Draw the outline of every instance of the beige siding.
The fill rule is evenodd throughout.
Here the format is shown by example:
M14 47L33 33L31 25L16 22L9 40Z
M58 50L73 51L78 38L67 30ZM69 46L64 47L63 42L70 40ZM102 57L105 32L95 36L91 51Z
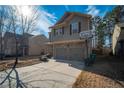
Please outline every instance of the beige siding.
M124 23L118 23L120 24L116 24L115 27L112 39L112 48L113 54L116 54L120 45L119 44L118 42L121 40L124 40L124 29L121 28L124 27Z
M118 42L121 30L121 28L117 25L116 24L112 38L112 46L113 54L115 54L116 50L117 42Z
M68 23L65 27L64 25L64 35L54 35L53 31L51 31L51 36L52 34L51 39L52 41L56 41L69 40L76 39L80 39L79 34L80 33L75 33L70 35L70 26L69 25L76 22L79 23L77 22L81 22L81 31L86 31L90 30L89 27L89 19L85 17L75 16L77 17L75 17L69 22Z
M45 37L41 35L37 35L39 36L31 37L29 40L29 55L40 55L42 51L43 52L46 52L47 48L46 49L45 43L48 42L48 39Z
M4 53L7 55L16 55L16 46L14 37L8 37L10 38L5 38L4 41L4 49L5 47Z
M11 32L6 32L4 35L3 39L4 41L4 54L10 56L15 56L16 54L16 45L15 34ZM19 35L18 33L17 37L18 35L18 55L23 56L29 55L28 54L28 38L33 35L27 34L26 33L23 35Z

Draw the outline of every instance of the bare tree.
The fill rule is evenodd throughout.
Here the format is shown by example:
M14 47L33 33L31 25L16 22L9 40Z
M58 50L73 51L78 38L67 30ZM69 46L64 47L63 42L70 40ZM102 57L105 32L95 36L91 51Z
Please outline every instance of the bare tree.
M3 58L3 51L4 53L3 48L3 32L5 32L5 27L6 13L5 6L0 6L0 60L4 59Z
M24 34L26 33L30 33L36 30L37 20L39 16L38 10L39 9L32 6L29 7L32 7L32 13L30 17L28 16L23 16L25 15L21 12L21 8L24 6L10 6L9 9L9 14L10 12L9 17L9 24L8 26L10 31L11 28L11 32L13 32L15 38L15 42L16 56L16 64L18 60L18 51L19 53L18 49L18 45L19 41L20 38L18 38L18 34L22 36L21 42L20 42L22 46L23 47L25 43L25 39L27 39L26 35Z
M20 9L22 9L20 8L24 6L8 6L7 11L8 9L7 22L6 27L6 31L12 32L14 34L15 44L16 54L15 58L15 62L12 68L12 69L5 78L1 83L0 81L0 85L2 85L7 79L11 78L13 78L9 75L14 71L16 75L16 82L17 80L16 84L17 83L16 87L23 87L24 85L23 86L21 85L22 83L19 79L18 72L16 70L16 65L18 64L18 60L19 46L19 42L20 44L19 39L21 38L18 38L18 34L22 36L21 42L22 46L25 41L24 39L26 38L25 33L30 33L36 30L37 21L39 16L38 7L36 8L32 6L29 7L32 7L32 13L30 17L26 16L24 16Z
M34 6L29 6L29 9L30 7L33 12L32 16L31 14L30 17L26 16L22 13L19 13L20 17L19 19L20 23L20 27L21 25L20 30L22 32L19 32L23 35L22 40L23 56L26 54L24 54L25 42L26 44L25 40L29 40L27 38L29 37L25 34L27 33L31 33L36 30L38 30L36 26L37 24L37 19L38 19L40 15L39 16L38 10L39 8L38 7L36 8L32 7ZM23 6L18 7L20 8L20 11Z

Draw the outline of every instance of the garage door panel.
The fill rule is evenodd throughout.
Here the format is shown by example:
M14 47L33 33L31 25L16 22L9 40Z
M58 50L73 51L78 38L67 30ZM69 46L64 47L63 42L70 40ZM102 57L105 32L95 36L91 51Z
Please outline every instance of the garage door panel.
M56 48L56 52L55 50L56 54L56 58L59 59L64 59L65 61L66 57L66 48Z
M83 58L83 52L82 48L70 48L69 51L70 51L69 55L69 59L72 60L82 60Z
M79 60L80 61L84 59L85 51L85 46L82 44L70 44L66 45L60 45L62 46L59 45L55 47L55 58L59 59L68 60Z

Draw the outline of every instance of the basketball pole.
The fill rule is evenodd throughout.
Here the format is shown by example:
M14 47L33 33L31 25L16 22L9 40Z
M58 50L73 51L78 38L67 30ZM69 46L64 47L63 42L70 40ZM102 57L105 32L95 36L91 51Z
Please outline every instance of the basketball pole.
M86 45L86 53L87 57L85 58L88 58L88 41L87 37L85 41Z

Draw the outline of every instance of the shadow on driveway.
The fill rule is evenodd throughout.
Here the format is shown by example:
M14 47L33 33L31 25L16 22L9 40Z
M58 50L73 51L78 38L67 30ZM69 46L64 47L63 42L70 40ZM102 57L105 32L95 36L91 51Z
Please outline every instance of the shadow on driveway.
M77 69L82 70L84 67L84 62L82 61L76 61L64 60L55 59L57 63L58 62L63 63L67 63L68 65Z

